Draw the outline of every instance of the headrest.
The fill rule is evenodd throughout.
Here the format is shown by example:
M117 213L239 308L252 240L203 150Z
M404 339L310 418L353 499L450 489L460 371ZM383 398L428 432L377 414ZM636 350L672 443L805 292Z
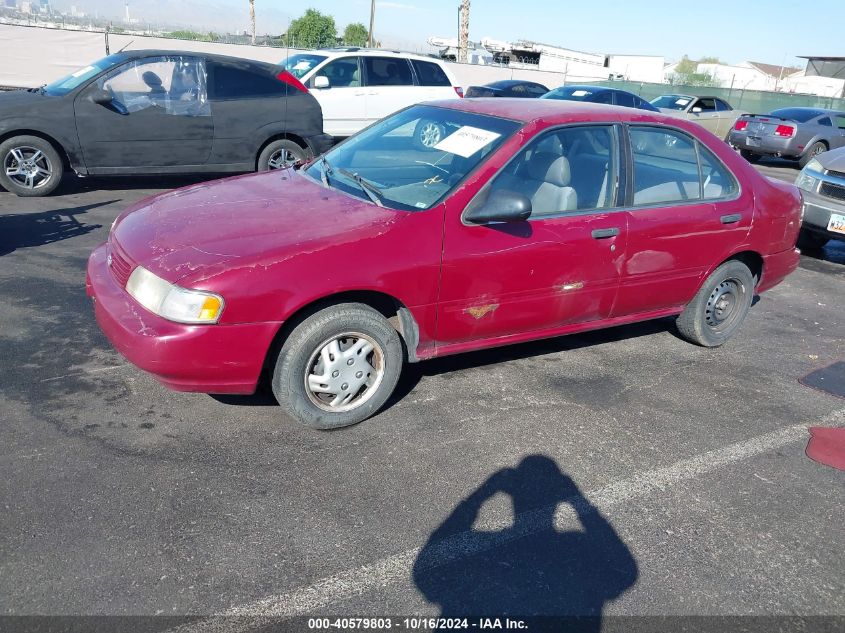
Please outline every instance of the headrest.
M547 153L537 153L532 156L528 163L528 171L527 175L533 180L541 181L561 187L568 186L571 180L570 165L568 159L564 156Z

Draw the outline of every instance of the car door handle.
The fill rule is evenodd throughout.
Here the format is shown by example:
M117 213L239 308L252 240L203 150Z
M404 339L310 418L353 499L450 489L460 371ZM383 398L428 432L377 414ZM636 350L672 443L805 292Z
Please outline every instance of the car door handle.
M593 230L591 234L593 238L598 239L604 239L612 237L618 236L620 232L619 228L613 227L614 228L599 229Z
M722 224L731 224L739 222L742 218L741 214L737 213L738 214L731 214L720 216L720 220Z

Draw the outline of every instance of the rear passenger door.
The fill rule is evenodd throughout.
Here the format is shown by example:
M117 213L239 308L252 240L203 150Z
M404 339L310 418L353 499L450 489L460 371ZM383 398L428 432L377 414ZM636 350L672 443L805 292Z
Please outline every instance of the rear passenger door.
M628 193L628 241L620 288L612 315L621 316L674 309L687 304L697 291L705 275L722 261L741 249L751 226L753 203L750 191L740 192L737 180L720 160L702 144L684 132L664 127L629 126L631 157L628 163L632 189Z
M374 122L407 106L423 101L420 97L419 90L415 87L412 70L408 60L401 57L362 56L366 89L366 117L368 124Z
M438 346L457 346L473 340L513 336L535 331L554 331L571 324L599 320L609 316L618 287L626 237L626 212L617 208L618 138L617 128L611 125L567 127L548 132L517 152L476 196L467 208L483 203L499 189L524 195L532 202L532 215L527 222L481 225L463 223L460 214L447 214L444 230L444 244L437 338Z

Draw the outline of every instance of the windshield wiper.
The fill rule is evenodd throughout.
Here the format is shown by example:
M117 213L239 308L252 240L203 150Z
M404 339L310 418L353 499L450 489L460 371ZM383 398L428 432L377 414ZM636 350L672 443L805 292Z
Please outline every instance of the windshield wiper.
M338 172L354 181L368 197L373 203L380 207L385 207L381 199L384 195L381 189L356 173L354 173L342 168L337 168Z
M329 187L329 180L328 176L333 172L333 169L329 163L324 155L320 160L320 167L321 179L325 187Z

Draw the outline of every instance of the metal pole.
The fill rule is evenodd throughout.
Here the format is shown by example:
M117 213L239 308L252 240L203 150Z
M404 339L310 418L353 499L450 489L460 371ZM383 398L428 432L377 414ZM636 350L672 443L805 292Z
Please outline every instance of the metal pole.
M374 40L373 39L374 22L375 10L375 0L371 0L370 22L369 26L368 41L368 47L372 49Z

